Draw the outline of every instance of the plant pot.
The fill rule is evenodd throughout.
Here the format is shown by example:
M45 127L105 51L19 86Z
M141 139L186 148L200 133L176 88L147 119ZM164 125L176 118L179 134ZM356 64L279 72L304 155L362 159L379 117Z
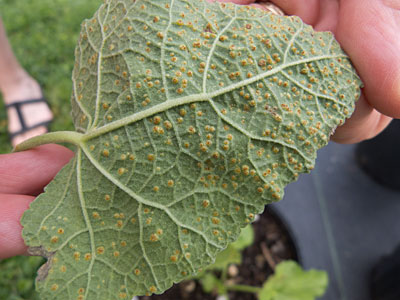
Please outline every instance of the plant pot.
M373 269L371 276L371 292L372 300L396 300L400 299L400 244L394 251L393 253L389 255L382 258L379 262Z
M266 279L273 273L273 269L275 265L284 260L294 260L299 262L299 253L294 239L290 229L285 222L277 212L268 206L265 210L253 224L255 235L255 239L253 244L242 251L242 265L231 265L228 272L228 279L236 284L243 284L257 287L261 287ZM217 293L209 294L204 292L200 283L195 280L188 280L175 285L171 288L161 295L155 295L148 297L139 297L140 300L219 300ZM255 294L239 292L229 292L229 300L256 300L257 298Z
M393 189L400 190L400 119L396 120L393 120L391 124L378 136L370 140L365 141L359 144L356 149L356 158L359 165L367 174L377 182L385 186Z
M321 300L371 300L370 293L370 273L371 269L381 257L393 251L400 241L400 191L387 188L379 184L364 172L354 158L356 145L344 145L332 143L319 151L315 169L309 174L300 175L298 181L287 186L284 199L273 205L289 224L293 231L301 254L302 265L306 269L318 269L326 271L329 276L329 286Z

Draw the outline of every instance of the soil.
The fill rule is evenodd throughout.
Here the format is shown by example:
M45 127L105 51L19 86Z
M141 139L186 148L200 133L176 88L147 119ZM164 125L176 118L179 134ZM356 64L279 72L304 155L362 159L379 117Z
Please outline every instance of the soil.
M228 280L236 284L241 284L261 287L265 281L273 272L275 265L284 260L293 260L298 261L298 254L293 240L288 230L278 215L274 211L267 207L263 214L261 214L259 219L253 223L255 234L255 242L249 247L242 252L242 265L231 265L228 272ZM197 281L191 280L176 284L162 295L155 295L148 297L139 297L140 300L217 300L218 295L204 293L200 284ZM229 292L229 300L257 300L256 295L248 293L236 292Z

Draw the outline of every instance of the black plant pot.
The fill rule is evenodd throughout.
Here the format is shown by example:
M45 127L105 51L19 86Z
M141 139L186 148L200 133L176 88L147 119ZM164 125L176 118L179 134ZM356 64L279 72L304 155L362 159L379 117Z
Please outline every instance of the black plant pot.
M381 260L374 268L372 272L371 283L371 295L373 300L400 300L400 244L392 254L381 259Z
M288 246L293 254L293 258L292 259L296 261L301 265L303 264L300 249L297 242L297 239L290 225L282 214L275 208L271 205L267 205L265 209L269 212L269 213L275 220L278 225L282 230L284 233L288 238Z
M377 182L385 186L393 189L400 190L400 119L393 120L393 121L381 134L374 138L360 143L356 149L356 158L359 164L364 171Z

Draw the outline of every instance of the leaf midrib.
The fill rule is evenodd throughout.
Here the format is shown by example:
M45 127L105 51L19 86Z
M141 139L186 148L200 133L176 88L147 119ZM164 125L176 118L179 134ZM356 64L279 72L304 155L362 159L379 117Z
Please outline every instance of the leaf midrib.
M131 115L89 131L83 135L82 142L86 142L97 137L146 118L158 113L166 111L172 108L191 103L209 101L214 98L224 94L248 85L280 72L287 68L306 63L329 59L342 58L346 58L347 56L343 54L338 55L328 55L318 56L293 62L292 63L284 64L269 71L257 75L253 77L231 85L214 92L196 94L168 100L145 110L135 113Z

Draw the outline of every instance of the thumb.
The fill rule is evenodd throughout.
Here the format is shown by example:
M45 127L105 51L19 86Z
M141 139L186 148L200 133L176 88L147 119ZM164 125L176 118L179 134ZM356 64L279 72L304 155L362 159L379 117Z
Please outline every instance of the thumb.
M366 99L370 105L385 115L396 118L400 118L400 37L399 39L400 25L400 4L400 0L341 0L340 5L339 19L336 36L341 45L350 57L365 85L363 92Z

